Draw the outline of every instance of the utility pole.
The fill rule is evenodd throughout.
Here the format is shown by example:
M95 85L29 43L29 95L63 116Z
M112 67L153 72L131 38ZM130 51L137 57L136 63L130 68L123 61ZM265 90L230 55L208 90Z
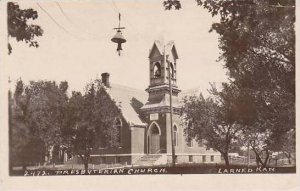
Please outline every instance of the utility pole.
M171 63L167 61L166 57L165 44L164 45L164 63L168 63L168 75L169 87L170 93L169 91L170 97L170 123L171 135L171 139L172 155L172 167L175 167L175 149L173 131L173 115L172 98L172 82L170 81L172 81L171 77L172 79L171 72Z

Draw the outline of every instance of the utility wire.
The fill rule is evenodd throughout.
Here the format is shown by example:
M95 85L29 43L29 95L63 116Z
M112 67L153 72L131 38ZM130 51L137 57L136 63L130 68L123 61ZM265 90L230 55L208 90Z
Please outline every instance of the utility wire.
M62 5L60 3L56 1L57 2L55 2L60 11L63 15L71 24L77 28L80 28L77 24L73 22L73 21L67 14L64 10ZM110 36L104 35L106 36L98 37L97 35L93 34L86 30L84 30L85 33L91 36L90 40L97 40L95 39L101 40L105 38L110 38ZM120 17L120 15L121 13L119 8L115 1L116 0L111 0L112 5L111 3L113 9L116 14ZM131 27L136 29L137 28L128 21L125 21L125 23L128 23ZM138 33L137 36L139 36L141 38L143 37Z
M52 17L50 13L48 13L38 2L37 4L41 10L45 12L52 21L60 28L67 33L70 33L61 25Z
M62 7L59 3L60 2L55 2L58 7L59 8L61 12L64 16L69 22L73 23L73 22L68 16L65 12Z
M41 10L45 12L50 19L62 30L68 34L74 37L75 38L80 39L80 38L71 33L67 30L54 19L54 17L52 17L52 15L48 12L37 2L38 3L36 3Z
M104 35L100 37L95 34L91 33L85 29L84 29L74 22L73 21L67 14L64 10L60 3L56 1L57 2L55 2L60 11L63 15L68 21L69 22L75 27L81 29L83 29L86 34L90 35L91 36L86 39L91 40L103 40L105 38L111 38L107 35Z

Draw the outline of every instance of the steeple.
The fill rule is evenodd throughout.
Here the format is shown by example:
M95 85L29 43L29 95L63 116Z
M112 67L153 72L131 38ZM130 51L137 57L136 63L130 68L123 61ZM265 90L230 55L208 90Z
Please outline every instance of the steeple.
M178 55L173 41L168 42L167 44L163 44L163 43L159 41L155 41L150 51L149 58L150 69L149 71L150 83L149 88L155 86L166 84L168 84L168 63L165 63L164 58L165 55L166 57L166 62L169 62L171 66L172 85L177 88L177 63Z
M169 105L170 95L169 76L168 74L170 69L171 76L172 92L172 96L174 104L174 109L179 103L177 98L180 91L177 85L177 62L178 56L174 41L170 41L164 44L160 41L155 41L150 51L149 56L149 85L146 90L149 94L148 101L143 108L148 110L149 108L156 109L166 109Z

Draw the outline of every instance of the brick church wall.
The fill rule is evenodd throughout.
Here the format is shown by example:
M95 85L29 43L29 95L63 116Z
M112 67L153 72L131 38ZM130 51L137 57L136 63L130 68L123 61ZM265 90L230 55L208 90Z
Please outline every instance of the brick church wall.
M146 153L145 152L144 148L145 140L145 128L143 127L132 127L131 134L131 153L136 154Z

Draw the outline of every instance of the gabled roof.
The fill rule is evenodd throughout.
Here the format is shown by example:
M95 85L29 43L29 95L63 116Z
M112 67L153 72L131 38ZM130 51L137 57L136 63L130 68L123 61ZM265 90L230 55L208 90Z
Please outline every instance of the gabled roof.
M120 85L115 84L111 84L111 88L107 88L107 92L120 108L123 116L126 121L127 121L129 125L134 126L146 126L146 125L142 120L139 113L139 110L147 100L147 94L145 91L132 88Z
M130 126L146 126L147 124L143 122L143 120L141 117L141 107L146 108L149 106L145 103L147 103L148 95L145 91L116 84L111 84L110 88L106 88L107 92L116 103L116 104L121 110L121 112L124 118ZM201 91L200 92L200 88L193 88L195 89L186 90L179 93L178 99L174 100L173 105L175 107L181 107L183 104L183 100L185 97L194 96L199 96ZM161 102L150 106L152 106L159 107L168 105L169 103L169 99L168 99Z
M164 51L164 43L160 41L156 40L153 45L151 51L150 49L149 58L151 58L152 57L156 49L160 53L158 54L163 55ZM173 54L175 59L178 59L178 56L174 41L169 41L169 42L165 44L165 47L166 55L170 55L171 53Z

